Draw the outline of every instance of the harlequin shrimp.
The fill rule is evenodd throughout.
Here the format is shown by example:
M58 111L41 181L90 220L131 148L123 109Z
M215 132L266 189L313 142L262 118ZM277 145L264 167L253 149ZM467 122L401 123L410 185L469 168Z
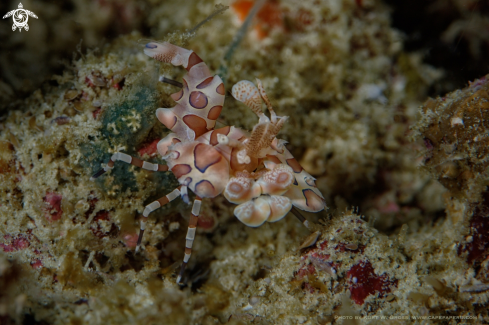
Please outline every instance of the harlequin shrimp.
M316 186L313 177L307 173L285 147L286 141L275 138L288 117L277 116L259 78L256 87L251 81L240 81L232 87L232 96L247 106L260 118L251 133L233 126L229 126L213 129L224 105L225 87L219 75L212 76L208 67L195 52L167 43L150 42L145 46L144 53L156 60L178 66L182 65L187 71L182 84L174 81L168 82L174 85L181 85L181 89L170 96L177 104L172 108L159 108L156 112L157 119L173 132L158 142L157 149L168 165L153 164L120 152L114 153L106 166L90 178L95 179L114 167L115 161L121 161L151 171L171 171L178 180L180 186L161 198L147 205L142 214L136 252L140 249L147 219L150 213L180 196L189 205L188 189L196 194L193 204L186 237L185 255L177 280L179 284L191 255L202 200L223 194L229 202L237 204L233 214L247 226L258 227L266 221L275 223L291 211L308 227L307 221L295 208L311 212L317 212L326 208L324 198ZM270 116L266 116L262 110L262 101L266 103Z

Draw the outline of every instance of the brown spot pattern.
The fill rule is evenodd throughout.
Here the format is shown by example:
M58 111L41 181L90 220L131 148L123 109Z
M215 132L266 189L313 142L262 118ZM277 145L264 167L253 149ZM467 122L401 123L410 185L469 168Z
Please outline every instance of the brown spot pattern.
M195 193L201 197L203 198L208 197L214 197L215 195L215 189L213 185L208 181L207 180L203 180L196 184L195 189Z
M202 82L198 85L196 87L197 89L201 89L205 88L213 81L214 77L209 77L207 78Z
M207 123L205 120L198 116L190 114L183 117L183 120L186 125L194 131L196 135L194 136L197 138L203 134L207 132Z
M266 156L267 160L268 160L272 162L277 164L281 164L281 162L278 158L278 157L270 155L268 155Z
M301 165L299 164L295 158L291 158L286 160L287 163L292 169L295 173L300 173L303 169Z
M309 177L305 177L304 180L306 184L312 187L316 187L316 185L314 179L313 179Z
M169 121L166 117L164 121L165 126L169 129L172 129L175 125L177 122L177 117L175 116L173 116L173 120L171 120L171 117Z
M218 144L217 135L219 134L228 135L230 131L230 126L227 126L222 128L214 130L211 134L210 140L210 144L213 146L217 145Z
M176 164L171 170L177 179L178 179L182 176L187 174L191 172L191 166L186 164Z
M223 83L222 83L216 88L216 92L221 95L225 95L225 88Z
M212 120L217 120L222 110L223 106L218 105L213 107L209 110L207 117Z
M251 172L255 171L258 165L259 159L258 159L254 157L250 157L250 163L248 164L241 164L238 162L237 155L240 149L236 148L233 148L231 153L230 162L230 166L232 170L237 171L243 171L245 170L251 173Z
M183 95L183 90L182 88L179 92L171 94L170 97L175 101L177 101L181 99Z
M189 71L195 65L203 61L194 51L189 57L188 64L186 70Z
M205 173L206 169L222 160L222 156L214 147L200 143L195 146L194 151L194 165L201 173Z
M204 108L207 106L208 100L207 96L203 93L199 91L194 91L190 93L189 101L190 105L195 108L200 109Z
M309 189L305 189L302 191L306 201L306 205L313 210L320 210L324 208L323 200L313 191Z

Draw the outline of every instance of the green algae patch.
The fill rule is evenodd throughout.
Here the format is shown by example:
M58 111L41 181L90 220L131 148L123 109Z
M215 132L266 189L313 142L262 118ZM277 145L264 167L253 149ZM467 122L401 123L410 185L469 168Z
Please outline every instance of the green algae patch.
M108 162L112 154L118 151L122 151L134 156L137 152L136 147L148 139L148 135L157 122L154 112L158 108L159 98L160 96L155 87L157 80L152 79L153 83L151 87L149 82L143 82L143 85L134 88L118 96L116 100L103 109L98 118L102 122L99 130L100 134L97 138L89 137L93 140L81 144L80 149L83 155L87 158L88 166L94 174L99 168L102 162ZM99 185L103 185L106 191L117 192L124 192L127 188L132 192L138 191L135 177L131 171L133 169L130 165L119 163L111 172L111 181L108 182L103 178L96 180Z
M103 110L100 117L103 127L100 131L103 138L111 142L110 145L125 144L131 151L138 144L145 140L150 130L157 121L154 113L158 106L160 96L155 87L157 80L153 80L153 88L146 85L137 86L130 94L123 94L119 96L118 103L113 103Z

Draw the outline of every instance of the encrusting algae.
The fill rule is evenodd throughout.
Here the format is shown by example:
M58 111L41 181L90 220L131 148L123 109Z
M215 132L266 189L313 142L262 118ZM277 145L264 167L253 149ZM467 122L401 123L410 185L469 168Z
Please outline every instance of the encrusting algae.
M171 96L176 86L158 82L160 75L181 82L181 70L155 63L144 55L138 32L116 38L98 51L82 51L54 82L34 92L0 119L0 322L6 324L27 322L51 324L226 324L303 324L392 323L382 317L460 316L471 322L488 322L489 247L485 163L485 112L488 82L483 78L442 98L428 100L418 112L418 106L442 72L421 64L418 55L403 52L400 33L392 29L388 9L381 1L266 1L261 10L274 12L273 21L258 10L257 23L238 43L232 43L251 4L233 0L226 11L212 1L165 3L154 8L147 22L152 38L196 51L214 73L222 71L227 93L238 80L260 78L276 111L291 117L278 135L289 142L287 148L314 178L330 209L316 214L306 214L311 231L290 214L279 222L250 229L233 218L234 206L221 196L203 202L193 252L183 279L187 286L176 285L176 270L184 256L183 248L190 211L186 204L174 202L149 215L144 236L145 248L135 255L140 216L146 206L178 185L171 173L154 173L122 164L94 182L89 179L117 151L157 164L164 164L155 145L170 132L154 117L157 108L174 106ZM251 130L256 121L255 114L226 94L219 123ZM220 12L192 33L178 32L195 26L216 10ZM456 323L461 320L445 318L444 323ZM41 21L44 11L34 10ZM231 43L235 48L225 61ZM98 34L97 26L92 26L92 36Z

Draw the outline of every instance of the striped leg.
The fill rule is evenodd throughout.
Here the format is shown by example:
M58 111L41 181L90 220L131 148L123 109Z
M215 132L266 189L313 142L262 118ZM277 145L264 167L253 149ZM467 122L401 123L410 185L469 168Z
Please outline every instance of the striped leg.
M131 156L121 152L116 152L118 153L113 154L107 166L95 173L90 179L92 181L97 178L104 174L108 171L114 168L115 161L122 161L129 164L148 170L155 171L168 171L168 166L164 165L150 163Z
M277 116L274 110L266 93L260 79L256 78L258 89L261 97L265 103L269 111L271 118L272 122L274 122Z
M146 206L143 212L143 215L140 222L140 231L135 252L137 253L139 250L144 232L147 219L150 213L159 208L172 201L180 195L180 187L179 187L167 195L157 200Z
M186 243L185 254L183 262L176 282L179 284L183 276L187 264L189 260L191 255L193 242L195 237L196 229L201 206L201 199L198 195L194 201L192 209L192 214L190 219L187 233L186 238Z
M162 82L170 84L180 88L183 88L183 84L177 81L167 78L163 75L159 77L159 81Z
M309 223L307 219L303 216L302 215L297 208L293 206L290 211L291 212L298 218L300 222L304 224L305 227L309 229Z

